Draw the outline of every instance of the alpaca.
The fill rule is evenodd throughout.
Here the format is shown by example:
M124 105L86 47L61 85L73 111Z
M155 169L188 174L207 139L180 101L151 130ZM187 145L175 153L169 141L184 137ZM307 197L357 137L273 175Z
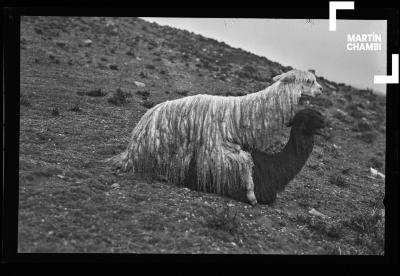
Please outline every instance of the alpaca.
M229 194L241 188L245 188L247 192L247 198L252 205L257 204L252 177L253 160L250 153L243 148L262 150L268 146L272 136L293 118L299 99L302 95L315 96L321 94L322 87L317 83L316 78L311 72L292 70L272 78L276 82L263 90L258 92L238 97L229 96L195 95L161 103L148 110L140 120L132 132L130 142L126 150L118 155L106 160L123 170L131 169L135 172L142 172L152 176L161 176L178 186L185 186L190 165L196 164L196 183L191 183L197 190L208 191L222 195Z
M259 204L271 204L275 201L277 193L283 191L288 184L302 169L312 151L314 143L314 135L322 135L320 130L325 127L325 121L322 115L319 111L309 108L298 111L295 115L292 121L287 124L291 127L290 137L284 148L278 153L270 154L257 150L252 150L251 154L254 164L253 171L254 191ZM236 193L232 197L241 201L246 201L244 190Z

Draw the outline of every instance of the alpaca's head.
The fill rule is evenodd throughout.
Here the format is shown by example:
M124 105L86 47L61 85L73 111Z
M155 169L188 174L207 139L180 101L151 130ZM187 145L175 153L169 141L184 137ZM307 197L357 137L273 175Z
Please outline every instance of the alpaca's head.
M276 76L272 79L275 81L278 81L285 84L293 84L300 87L299 88L301 91L301 95L309 96L313 97L322 94L322 87L316 80L315 76L312 72L293 69L293 70L287 72Z
M298 111L293 118L287 125L288 127L292 127L292 131L298 134L305 136L320 135L324 135L320 132L326 125L325 118L320 112L314 109L309 108Z

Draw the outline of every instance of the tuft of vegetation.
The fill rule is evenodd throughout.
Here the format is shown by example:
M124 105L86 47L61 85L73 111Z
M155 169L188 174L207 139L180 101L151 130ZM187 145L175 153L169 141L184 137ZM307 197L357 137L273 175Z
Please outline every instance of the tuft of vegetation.
M148 69L153 70L155 69L155 66L151 64L146 64L146 66L144 66Z
M112 70L119 70L118 65L114 64L109 64L109 68Z
M372 126L371 125L368 121L362 120L358 122L352 129L354 131L363 132L370 131L372 130Z
M144 106L144 107L149 109L153 107L154 105L155 107L155 103L152 101L147 99L143 101L142 106Z
M320 96L318 97L311 97L310 99L310 103L326 108L328 108L334 105L334 103L328 97Z
M187 96L189 92L188 90L179 90L175 91L176 93L177 94L181 96Z
M108 98L108 102L112 104L117 106L121 106L128 102L127 99L128 95L120 88L117 88L116 90L110 98Z
M70 107L69 111L77 112L81 112L83 110L78 106L80 105L76 104L71 108Z
M135 52L134 54L133 50L129 49L126 53L126 55L133 57L135 57Z
M295 221L305 224L311 230L320 235L328 237L334 239L339 239L343 234L342 224L336 221L329 221L316 216L304 215L305 214L300 214L295 217Z
M43 31L42 30L38 28L34 28L35 33L41 35L43 34Z
M147 74L142 71L141 71L139 75L141 78L146 78L149 76Z
M370 131L368 132L364 132L360 134L357 135L357 138L361 140L366 143L370 144L374 142L376 139L376 134L374 132Z
M66 43L61 41L57 41L56 43L56 47L57 46L61 48L64 48L66 45Z
M136 90L136 94L140 95L142 98L142 99L146 99L150 96L150 92L146 90L141 91L141 90L137 91Z
M58 108L53 108L51 112L51 115L54 116L60 116L60 112L59 112Z
M347 115L342 113L343 112L336 111L333 115L333 117L346 124L348 124L352 122L352 120Z
M365 113L362 109L362 106L358 103L354 103L347 106L346 109L353 118L360 119L367 116L366 115Z
M238 234L240 231L240 221L237 215L237 211L233 212L230 208L229 206L225 206L221 211L217 211L213 210L213 213L206 219L206 223L207 227L227 232L232 235Z
M349 184L345 178L341 175L338 175L334 174L330 176L329 181L332 184L342 188L344 187L348 187L349 185Z
M378 254L380 255L384 253L384 236L385 218L383 213L380 209L374 208L372 210L368 210L358 211L348 218L342 221L342 224L347 227L358 233L358 235L353 241L356 245L361 246L362 250L361 254Z
M381 161L376 157L373 157L369 159L367 163L368 167L372 167L376 169L382 169L383 167L383 162Z
M77 95L82 96L99 97L103 97L109 93L106 92L101 90L103 89L99 88L97 89L91 90L86 92L82 91L78 91L77 94Z
M20 99L20 105L28 107L32 106L31 105L31 104L29 100L25 94L21 94Z

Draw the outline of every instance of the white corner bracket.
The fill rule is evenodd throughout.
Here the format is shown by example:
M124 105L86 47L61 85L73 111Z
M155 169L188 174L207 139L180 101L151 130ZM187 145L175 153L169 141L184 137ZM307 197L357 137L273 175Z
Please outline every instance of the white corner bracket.
M336 10L353 10L354 8L354 1L330 1L329 4L329 31L336 31Z
M390 76L384 75L374 75L374 83L377 84L385 84L389 83L398 84L399 82L399 54L392 54L392 73Z

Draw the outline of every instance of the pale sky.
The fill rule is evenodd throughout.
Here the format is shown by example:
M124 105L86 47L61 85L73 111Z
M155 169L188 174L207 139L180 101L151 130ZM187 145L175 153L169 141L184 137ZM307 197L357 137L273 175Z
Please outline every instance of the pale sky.
M386 93L386 86L382 84L373 84L373 75L386 75L387 20L337 20L337 31L329 32L329 21L325 19L318 19L308 24L305 19L248 19L226 18L159 18L147 17L142 19L164 25L186 30L224 42L230 46L243 49L284 65L304 70L315 69L317 74L333 81L346 83L361 88L370 88L378 92ZM382 51L350 51L346 50L347 40L347 34L368 34L373 33L382 35Z

